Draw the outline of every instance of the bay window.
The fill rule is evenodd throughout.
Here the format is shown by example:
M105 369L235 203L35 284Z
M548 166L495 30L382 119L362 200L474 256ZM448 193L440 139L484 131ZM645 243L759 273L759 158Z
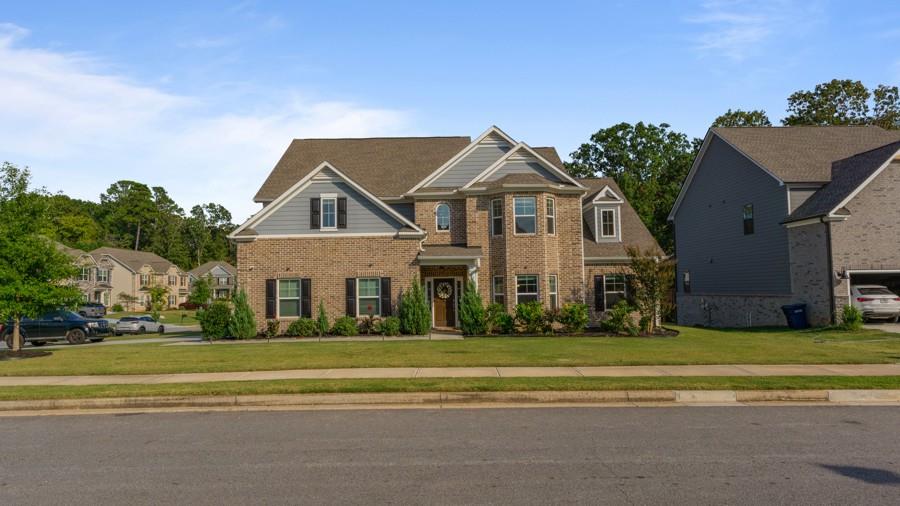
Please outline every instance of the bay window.
M536 233L536 197L514 197L514 210L515 234L527 235Z

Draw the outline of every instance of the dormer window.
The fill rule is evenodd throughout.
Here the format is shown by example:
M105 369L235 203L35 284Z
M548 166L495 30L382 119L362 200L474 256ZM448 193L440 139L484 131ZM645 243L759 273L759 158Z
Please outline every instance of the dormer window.
M321 228L324 230L337 230L337 200L336 196L327 196L323 195L321 198Z
M450 222L451 218L450 207L447 203L442 203L437 205L435 210L436 222L436 231L450 231Z
M617 213L615 208L601 208L599 211L599 230L601 238L617 238Z

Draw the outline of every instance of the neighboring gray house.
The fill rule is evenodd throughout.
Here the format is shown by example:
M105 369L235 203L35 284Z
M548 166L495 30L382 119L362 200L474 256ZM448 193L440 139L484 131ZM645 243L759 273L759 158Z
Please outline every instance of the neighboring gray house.
M900 281L900 132L869 126L846 127L768 127L712 128L708 133L669 217L674 223L678 267L677 282L678 323L723 326L783 325L782 304L807 303L811 324L825 325L838 320L841 308L849 302L849 284L874 283L896 286Z
M210 261L190 271L189 274L192 286L197 279L205 277L209 277L211 291L214 299L225 299L229 298L233 295L236 284L237 271L233 266L226 262L222 261Z

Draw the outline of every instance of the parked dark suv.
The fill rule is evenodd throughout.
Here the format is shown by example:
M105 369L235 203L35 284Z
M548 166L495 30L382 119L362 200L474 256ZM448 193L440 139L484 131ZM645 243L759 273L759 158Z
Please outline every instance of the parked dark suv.
M34 346L41 346L50 341L58 341L65 340L72 344L81 344L89 340L93 342L103 341L104 337L111 332L107 320L87 319L71 311L63 310L56 310L48 313L37 319L24 318L21 322L20 331L23 338L23 342L30 343ZM13 322L9 321L4 325L0 325L0 332L8 348L12 348L13 328Z
M86 302L81 305L78 309L78 314L86 318L101 318L105 316L107 312L106 308L103 304L96 302Z

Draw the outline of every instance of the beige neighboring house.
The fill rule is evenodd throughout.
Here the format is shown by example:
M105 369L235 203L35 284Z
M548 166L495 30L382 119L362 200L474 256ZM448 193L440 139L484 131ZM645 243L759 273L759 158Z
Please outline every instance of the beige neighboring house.
M229 263L222 261L210 261L190 271L189 272L191 286L194 281L206 277L210 278L210 286L212 295L214 299L228 299L233 295L236 285L237 269Z
M72 258L74 263L80 270L75 281L82 293L85 302L97 302L108 305L112 302L112 287L111 280L115 265L111 258L106 254L93 255L77 248L71 248L57 242L58 248Z
M160 285L166 286L169 290L167 306L173 308L186 301L190 289L189 274L173 263L153 253L108 247L101 247L89 253L94 259L107 258L113 266L108 282L111 294L109 304L120 304L127 310L143 309L149 305L149 287Z

